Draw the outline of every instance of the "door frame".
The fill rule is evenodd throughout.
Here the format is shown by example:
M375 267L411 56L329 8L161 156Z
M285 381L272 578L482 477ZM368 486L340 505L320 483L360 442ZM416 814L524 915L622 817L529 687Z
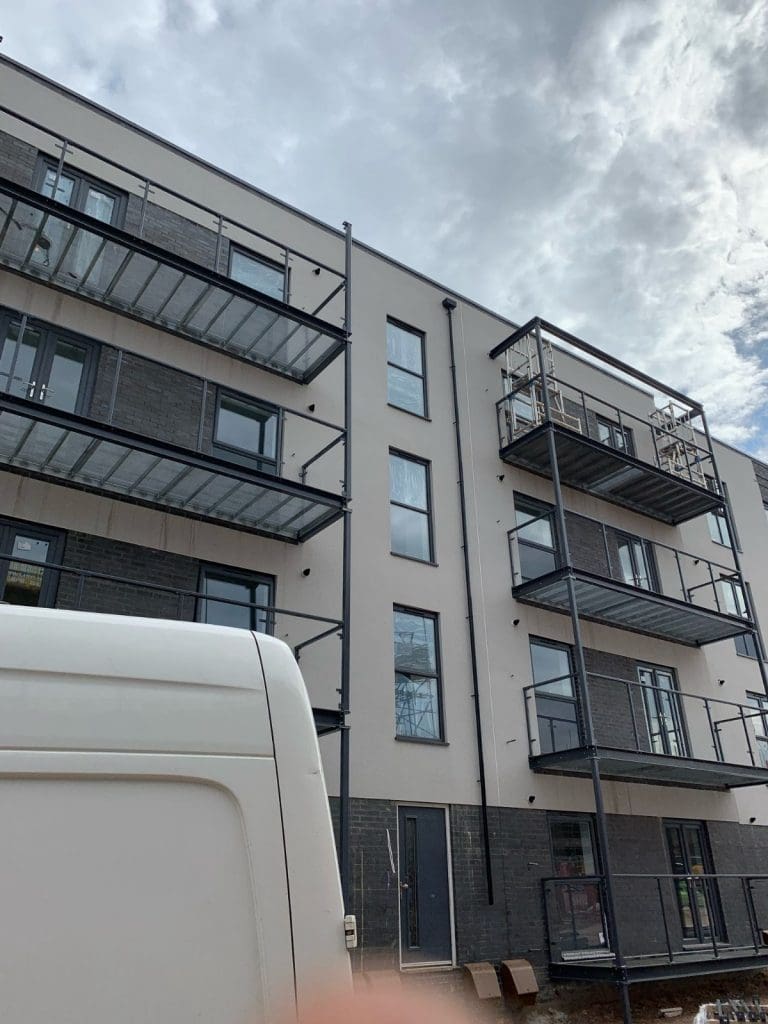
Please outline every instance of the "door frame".
M680 690L677 672L675 668L647 662L638 661L636 664L637 680L641 687L645 686L640 677L641 670L652 672L655 680L658 671L668 674L671 678L673 683L673 689L667 692L674 694L677 722L679 729L679 738L681 742L682 753L678 755L664 753L659 756L686 758L690 758L692 748L685 713L685 708ZM647 703L648 690L642 689L642 706L648 741L652 747L652 735ZM652 690L653 699L657 700L659 690ZM663 819L678 824L683 819ZM658 686L654 681L653 686Z
M11 538L16 534L29 533L32 537L36 534L50 543L51 563L61 565L66 537L66 532L58 528L8 517L0 517L0 553L5 553L3 549L6 532ZM43 579L38 607L51 608L55 607L61 574L58 570L43 568ZM5 585L8 567L11 559L0 561L0 601ZM47 563L40 562L41 566L45 567Z
M453 872L450 821L450 806L422 801L404 801L395 802L395 825L397 860L396 867L397 899L398 913L397 924L399 969L402 971L417 970L429 967L438 968L453 968L457 965ZM448 885L449 921L451 946L451 961L427 961L416 963L404 963L402 955L402 901L400 893L400 807L423 807L444 811Z
M688 948L712 945L713 937L716 944L727 945L728 940L726 923L718 881L713 879L709 887L712 912L709 937L682 937L683 947ZM662 818L663 840L667 862L672 870L672 856L667 829L674 828L696 827L700 834L703 859L709 863L704 865L710 869L705 873L716 874L708 830L707 821L698 819L667 818ZM673 889L682 931L683 929L682 914L676 884ZM682 849L687 862L688 856L683 837ZM702 880L703 884L707 886L707 880ZM691 878L696 879L695 874Z

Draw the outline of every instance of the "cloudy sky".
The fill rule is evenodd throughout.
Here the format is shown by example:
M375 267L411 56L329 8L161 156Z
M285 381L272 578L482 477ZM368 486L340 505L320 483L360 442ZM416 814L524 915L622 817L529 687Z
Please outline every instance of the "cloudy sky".
M539 313L703 400L720 438L768 457L768 0L364 0L29 0L6 5L0 21L4 52L330 223L351 219L357 237L519 322Z

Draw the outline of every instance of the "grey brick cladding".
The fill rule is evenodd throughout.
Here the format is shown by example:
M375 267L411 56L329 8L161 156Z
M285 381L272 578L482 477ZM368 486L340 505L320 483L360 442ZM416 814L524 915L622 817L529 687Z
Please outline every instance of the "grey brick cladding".
M148 437L188 448L196 448L203 396L203 386L200 380L185 373L126 352L120 367L113 420L114 425L134 431ZM89 415L98 420L106 420L116 372L117 354L115 350L105 346L101 350ZM210 452L212 440L215 399L215 389L209 389L205 410L202 448Z
M174 212L167 210L150 200L146 207L142 235L145 240L161 247L174 254L181 256L222 273L227 273L229 257L229 241L223 236L221 241L218 263L216 259L217 243L217 231L200 225ZM35 183L35 172L38 155L43 152L0 131L0 175L28 188L33 188ZM130 233L138 234L141 223L142 197L130 194L126 205L124 222L121 226ZM51 151L41 154L50 157L59 156Z
M199 560L136 545L71 531L66 536L63 559L64 565L117 576L140 582L192 591L198 588ZM195 620L195 603L193 599L181 599L158 591L105 580L85 578L80 591L77 577L70 574L60 573L55 606L59 608L174 619Z
M628 688L613 679L638 681L637 661L626 657L585 648L585 659L587 672L612 677L613 681L589 675L589 686L596 743L615 748L650 751L651 747L643 699L643 691L634 686Z
M543 810L493 807L489 809L495 902L488 906L479 808L456 804L449 808L457 962L492 961L521 956L531 960L542 983L547 981L548 948L543 881L554 874L549 835L549 819L560 816ZM356 957L356 967L398 966L398 881L390 866L389 843L397 865L397 803L390 801L353 799L351 803L353 890L353 912L357 914L360 944ZM664 924L656 878L644 880L615 877L624 874L666 875L671 871L662 819L624 815L609 815L607 821L623 953L629 956L666 950ZM728 822L707 822L715 872L739 874L764 871L768 860L768 828ZM749 944L752 940L740 881L721 880L720 895L729 941ZM672 882L662 879L661 894L671 941L678 950L682 942L682 927ZM754 884L759 928L768 926L768 883ZM338 809L336 799L330 800L335 823Z

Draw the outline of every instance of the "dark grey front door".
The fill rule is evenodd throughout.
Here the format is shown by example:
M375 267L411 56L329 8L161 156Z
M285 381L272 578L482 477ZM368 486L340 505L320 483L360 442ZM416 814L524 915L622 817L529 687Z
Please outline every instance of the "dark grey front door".
M450 963L452 959L450 904L445 811L441 808L400 806L399 811L399 871L400 891L401 959L404 964L431 963Z

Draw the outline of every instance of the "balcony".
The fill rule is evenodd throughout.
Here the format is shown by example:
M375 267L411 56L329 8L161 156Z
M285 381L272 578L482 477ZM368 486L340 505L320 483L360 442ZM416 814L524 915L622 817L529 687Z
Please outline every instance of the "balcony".
M631 535L586 517L566 513L566 528L572 564L566 565L557 545L554 512L550 506L517 498L516 507L518 525L508 533L515 600L563 614L570 612L569 577L573 580L579 615L586 619L689 646L701 646L751 631L753 626L748 617L743 579L733 568L665 545Z
M611 874L620 943L629 983L765 968L768 963L768 948L764 940L768 923L768 875L694 874ZM605 881L602 875L543 879L549 948L550 975L553 980L580 982L617 981L621 975L614 955L609 948L604 920Z
M334 732L344 725L344 716L337 708L317 705L312 693L321 686L323 695L337 694L337 683L327 678L329 664L337 677L340 673L340 655L328 650L328 643L343 636L343 620L255 602L232 599L218 592L214 596L201 590L182 589L144 580L70 566L56 562L25 558L18 553L0 552L0 575L4 580L6 597L13 595L10 603L35 604L41 601L44 605L60 609L111 614L139 614L143 617L224 625L240 625L248 619L253 630L280 637L291 647L297 660L305 659L302 668L308 688L318 736ZM126 607L140 608L140 612L127 612Z
M297 544L337 521L344 513L343 428L304 413L269 405L232 394L234 403L265 413L273 432L271 459L217 444L221 389L212 382L108 346L100 346L95 383L75 396L63 387L37 388L14 378L0 382L10 390L0 393L0 469ZM158 399L149 405L140 392L154 386ZM266 428L255 419L247 422L263 436ZM282 458L282 451L291 453L290 466ZM67 398L70 409L55 408ZM88 409L86 414L70 411L71 407ZM319 478L329 489L312 485Z
M531 768L538 773L590 777L592 756L598 756L602 778L619 781L718 790L768 783L768 742L763 735L767 724L764 713L754 707L679 690L672 673L640 669L640 678L626 679L590 671L587 677L594 730L594 748L586 743L580 706L574 679L569 678L528 685L523 691ZM654 677L658 682L642 681Z
M715 477L713 453L700 405L537 317L491 351L491 358L505 357L505 394L496 404L500 459L547 478L552 478L548 434L552 429L562 483L674 526L723 506L723 500L710 486ZM550 338L587 355L598 369L617 370L629 383L643 388L634 397L634 412L570 383L555 372L556 353ZM616 379L612 391L627 385ZM537 342L537 331L543 339L540 353ZM645 404L647 412L638 411Z
M0 266L74 295L303 384L312 380L343 351L347 342L344 328L316 315L333 304L348 286L344 273L238 225L240 229L277 248L284 254L285 263L301 264L306 279L318 281L321 273L332 282L313 312L262 293L209 269L53 200L0 178Z

